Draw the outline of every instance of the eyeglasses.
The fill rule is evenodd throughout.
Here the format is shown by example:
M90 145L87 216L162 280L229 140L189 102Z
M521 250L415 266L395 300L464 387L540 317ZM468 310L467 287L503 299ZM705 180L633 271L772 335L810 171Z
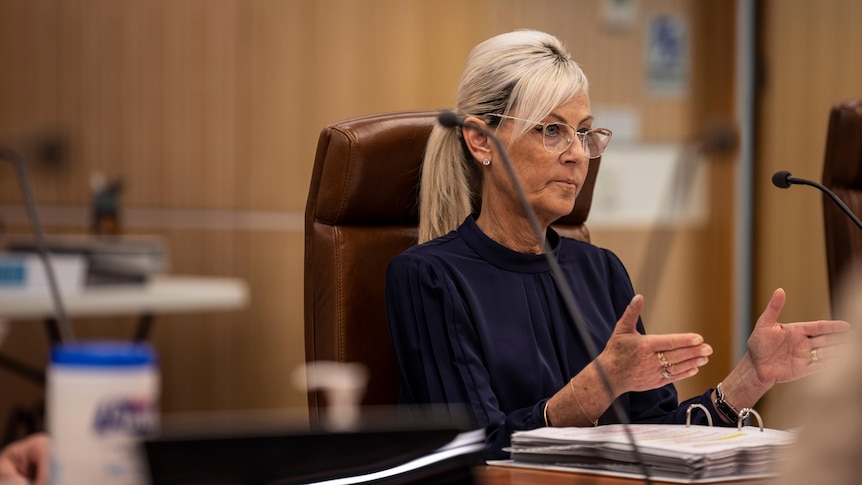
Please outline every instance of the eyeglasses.
M612 136L612 131L605 128L598 128L580 131L565 123L545 123L499 114L487 114L490 116L527 122L536 124L536 130L541 132L543 136L543 145L546 150L553 153L562 153L570 147L576 137L580 140L582 148L591 160L600 157L608 145Z

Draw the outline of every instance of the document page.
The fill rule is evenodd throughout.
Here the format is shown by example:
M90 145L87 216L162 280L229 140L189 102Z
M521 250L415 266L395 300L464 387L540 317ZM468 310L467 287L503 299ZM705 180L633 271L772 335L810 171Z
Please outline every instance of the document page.
M629 425L629 429L638 447L641 460L654 475L694 478L770 474L776 470L779 451L795 442L795 435L791 432L755 427L734 428L653 424ZM513 433L511 452L513 462L569 466L638 472L642 467L623 425L609 425L589 428L543 428Z

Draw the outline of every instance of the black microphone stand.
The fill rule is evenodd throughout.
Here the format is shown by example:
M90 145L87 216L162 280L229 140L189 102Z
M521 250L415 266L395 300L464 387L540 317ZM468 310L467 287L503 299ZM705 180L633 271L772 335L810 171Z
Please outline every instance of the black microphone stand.
M46 275L55 312L61 341L66 342L73 342L75 338L72 327L67 317L60 293L54 270L47 248L30 183L26 163L20 155L8 148L0 147L0 159L6 159L15 165L20 186L25 199L25 204L31 224L38 250L38 254L43 264Z

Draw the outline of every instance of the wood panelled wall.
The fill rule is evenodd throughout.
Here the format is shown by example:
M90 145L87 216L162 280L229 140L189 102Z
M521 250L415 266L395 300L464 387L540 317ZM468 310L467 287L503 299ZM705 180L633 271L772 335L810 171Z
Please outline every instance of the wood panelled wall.
M233 313L157 317L153 338L163 362L163 411L305 407L305 395L291 388L290 371L303 360L302 309L302 216L318 133L325 124L356 115L395 110L450 107L467 52L478 42L503 31L527 26L552 32L566 42L591 79L593 106L630 106L640 115L642 142L682 142L712 117L732 117L733 45L733 3L690 0L634 1L638 16L629 30L617 31L604 27L600 0L491 0L477 1L433 0L317 1L295 0L13 0L0 2L0 65L9 67L0 78L0 140L33 156L32 146L44 134L59 133L67 144L66 156L58 164L35 161L32 169L38 202L47 208L45 220L51 232L79 232L87 230L88 182L93 170L125 181L123 226L127 233L161 234L169 244L173 272L237 276L249 281L251 306ZM647 325L651 332L701 331L716 348L716 356L700 377L680 386L683 397L713 385L730 367L732 163L711 165L711 219L702 227L688 228L676 239L662 291L647 298L656 309ZM655 13L676 13L689 20L692 43L691 91L679 97L653 97L644 86L645 21ZM47 350L39 322L15 322L2 350L37 365L44 365ZM593 231L594 242L614 249L629 266L635 281L648 229ZM0 198L7 231L29 230L16 213L21 199L10 169L0 166ZM0 413L11 405L33 402L40 390L0 371ZM115 318L75 322L80 337L129 336L134 319Z
M769 0L763 2L759 44L763 63L763 77L757 100L758 117L756 138L755 211L755 272L753 301L756 309L764 307L774 288L783 287L789 297L780 321L818 320L830 316L822 209L822 195L815 188L795 186L786 191L772 187L771 176L777 170L787 170L797 177L821 181L829 114L832 106L844 100L862 96L862 59L859 55L862 38L858 20L862 17L862 3L842 0L826 0L813 4L798 0ZM799 407L785 405L806 397L795 394L804 392L802 383L777 387L770 395L770 405L776 409L776 417L771 420L774 427L795 425L792 410Z

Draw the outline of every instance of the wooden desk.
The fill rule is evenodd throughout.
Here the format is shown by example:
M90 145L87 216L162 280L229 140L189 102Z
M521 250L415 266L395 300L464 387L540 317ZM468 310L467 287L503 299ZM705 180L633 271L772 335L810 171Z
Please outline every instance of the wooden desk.
M625 478L604 476L585 473L569 472L511 467L505 466L486 465L481 467L476 467L473 471L475 481L477 485L570 485L574 484L583 485L634 485L646 483L641 479ZM750 479L718 482L718 484L739 485L775 485L776 481L765 479ZM653 485L671 485L671 483L653 479Z

